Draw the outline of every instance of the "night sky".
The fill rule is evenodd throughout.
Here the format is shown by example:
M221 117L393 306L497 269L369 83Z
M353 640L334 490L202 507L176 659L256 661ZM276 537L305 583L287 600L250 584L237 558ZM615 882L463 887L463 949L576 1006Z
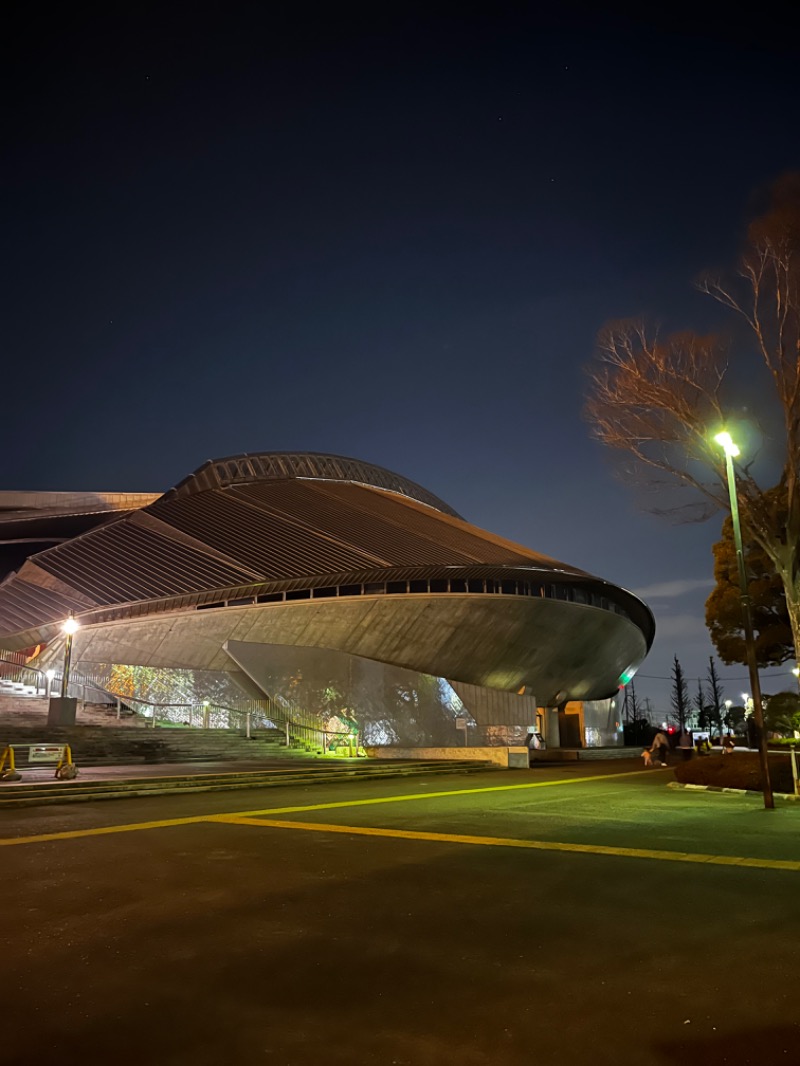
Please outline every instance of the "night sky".
M660 636L638 679L637 692L666 710L670 661L676 652L690 678L705 672L711 650L702 618L721 521L675 526L645 513L581 420L585 373L598 329L609 319L646 313L668 327L732 325L692 284L704 268L733 265L747 216L772 179L799 166L797 53L782 44L780 24L715 27L591 15L576 5L542 16L531 4L451 17L381 6L292 7L234 4L208 6L128 5L127 14L29 13L8 44L3 180L5 395L0 423L5 489L164 491L207 459L249 451L318 450L359 457L405 474L441 496L472 522L639 592L655 610ZM747 689L746 668L722 670L731 699ZM763 675L767 693L794 682L788 668ZM764 385L754 361L753 389Z

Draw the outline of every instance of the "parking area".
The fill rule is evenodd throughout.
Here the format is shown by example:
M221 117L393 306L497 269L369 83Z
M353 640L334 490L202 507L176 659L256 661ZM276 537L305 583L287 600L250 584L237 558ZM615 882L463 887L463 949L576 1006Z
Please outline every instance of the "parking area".
M793 804L765 813L758 798L676 792L666 788L667 774L601 764L448 778L360 783L17 811L3 816L0 889L7 941L4 1004L15 1022L4 1041L7 1063L34 1063L70 1048L75 1061L133 1063L475 1063L784 1063L800 1060L797 893L800 886L800 812Z

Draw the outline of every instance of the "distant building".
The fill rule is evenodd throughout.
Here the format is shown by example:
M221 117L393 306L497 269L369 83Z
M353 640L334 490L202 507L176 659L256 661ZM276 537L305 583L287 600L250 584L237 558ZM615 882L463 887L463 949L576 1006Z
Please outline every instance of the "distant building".
M239 692L281 698L323 718L348 709L370 743L464 743L455 723L466 718L470 742L505 743L537 725L551 745L590 745L622 743L615 698L620 685L631 677L653 644L654 618L645 603L617 586L471 525L435 495L402 476L357 460L322 454L264 453L209 461L164 495L71 493L0 493L0 556L11 570L0 586L0 647L9 651L47 646L36 661L58 663L61 622L72 611L81 624L72 649L74 669L108 680L123 668L135 689L143 669L189 682L194 674L214 678Z

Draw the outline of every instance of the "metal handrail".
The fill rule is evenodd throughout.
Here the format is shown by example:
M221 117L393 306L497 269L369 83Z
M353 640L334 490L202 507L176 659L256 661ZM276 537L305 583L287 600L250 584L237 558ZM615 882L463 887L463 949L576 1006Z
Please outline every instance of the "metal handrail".
M46 674L35 668L0 657L0 676L15 683L31 684L38 689L47 689L47 678Z

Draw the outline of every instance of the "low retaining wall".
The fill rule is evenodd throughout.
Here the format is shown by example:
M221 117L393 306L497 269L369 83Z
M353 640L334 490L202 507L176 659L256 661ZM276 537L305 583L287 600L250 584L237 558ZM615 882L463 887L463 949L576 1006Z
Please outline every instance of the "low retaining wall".
M387 759L403 759L484 760L505 768L529 768L529 752L527 747L440 747L412 748L369 746L365 748L368 757Z

